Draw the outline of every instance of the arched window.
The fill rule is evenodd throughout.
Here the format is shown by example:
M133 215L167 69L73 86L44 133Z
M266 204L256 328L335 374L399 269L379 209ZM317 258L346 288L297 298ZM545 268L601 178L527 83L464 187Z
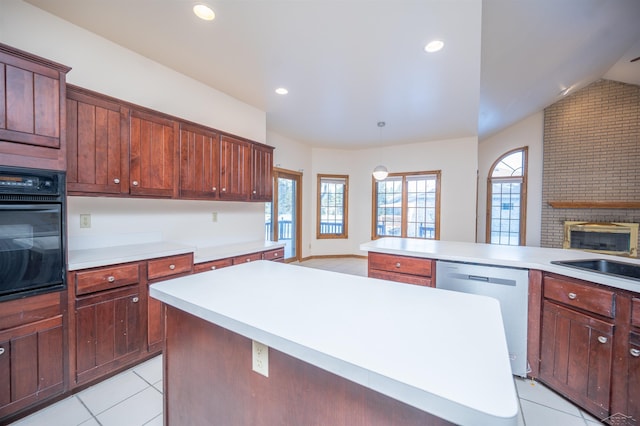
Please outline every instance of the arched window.
M486 241L491 244L512 245L525 245L527 174L527 146L506 153L495 161L490 170L488 178L487 197L487 224Z

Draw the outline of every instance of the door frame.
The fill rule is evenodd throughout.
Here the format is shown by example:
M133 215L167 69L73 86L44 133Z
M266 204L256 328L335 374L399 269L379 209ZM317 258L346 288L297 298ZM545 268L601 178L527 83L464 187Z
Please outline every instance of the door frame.
M293 258L285 259L286 263L301 261L302 257L301 248L302 250L302 181L303 173L301 172L274 167L273 170L273 187L272 210L272 233L274 241L277 241L279 226L277 219L278 215L278 178L281 177L296 181L295 198L295 213L296 217L295 226L295 255Z

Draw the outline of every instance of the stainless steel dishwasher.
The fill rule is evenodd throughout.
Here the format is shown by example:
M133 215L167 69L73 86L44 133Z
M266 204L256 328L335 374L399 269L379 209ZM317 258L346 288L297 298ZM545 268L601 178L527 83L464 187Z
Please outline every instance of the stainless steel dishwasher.
M496 266L444 261L437 261L436 268L436 288L488 296L497 299L500 304L513 375L526 377L528 366L526 357L527 353L527 324L528 302L528 270Z

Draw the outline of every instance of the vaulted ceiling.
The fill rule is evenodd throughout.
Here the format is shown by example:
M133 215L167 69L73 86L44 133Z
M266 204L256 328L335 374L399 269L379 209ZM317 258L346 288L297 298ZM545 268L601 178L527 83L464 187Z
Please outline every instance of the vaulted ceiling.
M203 0L217 13L214 21L201 21L192 14L193 0L26 0L27 2L267 112L267 129L301 142L324 147L356 148L408 143L471 136L486 137L559 100L564 89L575 90L603 77L640 85L640 61L629 62L640 55L640 0L209 0ZM446 43L441 52L427 54L424 45L435 38ZM277 87L286 87L290 93L283 96L275 93ZM376 125L381 120L387 123L382 129Z

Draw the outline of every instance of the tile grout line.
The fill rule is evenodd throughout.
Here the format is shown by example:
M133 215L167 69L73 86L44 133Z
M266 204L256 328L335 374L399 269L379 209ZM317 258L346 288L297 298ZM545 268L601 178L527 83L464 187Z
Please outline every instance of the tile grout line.
M102 426L102 424L93 413L85 403L78 395L74 395L74 396L81 404L87 411L96 422L100 426ZM87 420L89 420L88 418L78 425L79 426L83 423L86 423Z

